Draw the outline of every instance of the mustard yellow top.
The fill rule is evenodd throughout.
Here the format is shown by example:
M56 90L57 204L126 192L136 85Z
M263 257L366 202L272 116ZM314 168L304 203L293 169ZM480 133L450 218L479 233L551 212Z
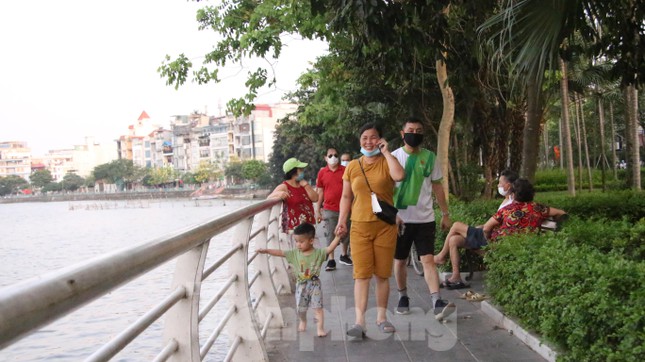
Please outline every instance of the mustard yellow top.
M354 198L351 208L351 216L350 218L352 222L369 222L380 220L373 214L371 203L371 193L360 167L359 162L360 160L372 190L378 198L387 202L393 205L393 195L395 183L391 177L389 167L384 156L380 155L375 162L371 164L366 163L363 156L356 160L352 160L346 168L342 179L350 182Z

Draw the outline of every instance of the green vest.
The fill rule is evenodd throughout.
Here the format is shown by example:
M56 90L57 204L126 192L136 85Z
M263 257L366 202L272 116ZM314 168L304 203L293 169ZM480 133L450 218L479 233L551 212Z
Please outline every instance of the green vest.
M434 153L426 149L422 149L417 153L408 153L408 157L406 162L405 169L406 177L395 189L394 198L395 206L399 209L407 209L408 206L413 206L417 205L421 189L426 178L430 176L433 170L436 157Z

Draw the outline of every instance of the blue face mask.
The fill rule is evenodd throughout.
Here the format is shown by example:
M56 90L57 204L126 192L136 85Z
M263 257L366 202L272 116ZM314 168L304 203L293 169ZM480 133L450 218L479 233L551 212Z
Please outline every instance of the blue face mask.
M297 179L296 177L296 181L301 181L303 180L305 175L304 172L300 172L302 173L298 174Z
M368 151L361 147L361 148L360 152L367 157L371 157L379 154L380 153L380 149L378 148L373 149L375 150L369 151Z

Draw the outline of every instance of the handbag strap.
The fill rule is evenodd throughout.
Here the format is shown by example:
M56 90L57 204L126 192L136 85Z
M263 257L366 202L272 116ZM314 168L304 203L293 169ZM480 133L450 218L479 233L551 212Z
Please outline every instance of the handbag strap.
M360 167L363 174L368 187L371 193L375 193L372 190L367 178L361 162L359 158L358 162Z

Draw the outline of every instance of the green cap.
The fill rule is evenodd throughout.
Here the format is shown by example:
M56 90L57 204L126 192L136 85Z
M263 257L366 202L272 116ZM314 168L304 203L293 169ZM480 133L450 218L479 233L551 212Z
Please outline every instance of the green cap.
M284 162L283 166L283 170L285 174L295 168L303 168L309 165L307 164L309 163L304 163L295 158L291 158Z

